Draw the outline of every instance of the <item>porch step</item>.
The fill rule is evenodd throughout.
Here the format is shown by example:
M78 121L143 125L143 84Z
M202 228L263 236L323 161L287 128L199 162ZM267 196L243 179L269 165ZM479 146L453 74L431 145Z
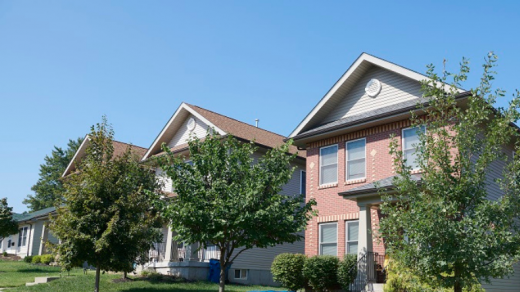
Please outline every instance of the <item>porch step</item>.
M384 291L383 286L384 288L384 284L378 283L374 283L372 284L367 284L367 288L366 291L369 292L382 292Z

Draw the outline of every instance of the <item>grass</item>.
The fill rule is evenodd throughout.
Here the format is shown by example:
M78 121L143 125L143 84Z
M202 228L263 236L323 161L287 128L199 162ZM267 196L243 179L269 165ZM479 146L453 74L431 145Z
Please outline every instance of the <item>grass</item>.
M90 292L94 290L95 273L91 270L87 275L83 275L83 269L72 270L70 278L64 275L62 279L56 280L46 284L42 284L28 287L24 286L26 282L34 282L34 277L41 276L59 276L60 268L33 265L22 262L12 262L0 261L0 287L16 287L5 290L10 292L21 291L54 292L64 291L85 292ZM114 283L113 280L122 277L118 274L101 274L100 291L105 292L143 292L147 291L152 292L211 292L218 291L218 284L206 282L202 282L166 281L154 281L147 279L135 277L130 281ZM276 290L280 291L285 289L262 286L252 286L232 285L230 284L226 286L226 291L233 292L243 292L255 290Z
M34 265L19 261L6 261L0 260L0 287L14 287L24 285L28 282L34 282L34 277L49 276L59 276L61 271L60 267L55 267L40 265ZM75 269L71 271L71 275L79 275L83 273L83 269Z

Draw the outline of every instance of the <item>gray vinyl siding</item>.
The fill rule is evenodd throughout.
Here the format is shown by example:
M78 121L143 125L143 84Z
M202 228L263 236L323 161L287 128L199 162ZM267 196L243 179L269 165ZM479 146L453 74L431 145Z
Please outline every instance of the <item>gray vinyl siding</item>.
M503 177L503 172L508 162L501 160L495 160L490 165L487 172L486 180L487 198L490 200L497 200L504 194L495 180ZM514 264L514 274L504 278L491 279L491 284L482 284L484 289L487 291L495 292L504 291L520 291L520 263ZM504 146L503 151L507 154L509 158L512 158L512 154L513 148L510 146ZM473 161L476 161L477 157L474 157Z
M31 236L31 245L32 245L30 254L28 255L38 255L39 253L40 246L42 241L42 236L43 226L45 222L44 220L39 220L33 224L33 228Z
M418 98L422 96L421 88L421 84L416 81L379 67L373 66L368 70L350 90L343 95L334 107L324 119L319 124L335 121L343 118L356 115L383 107ZM381 82L382 88L379 94L375 97L369 97L365 91L365 86L372 78L376 78Z
M186 144L190 136L195 136L199 138L205 137L209 126L194 116L190 114L185 120L179 129L167 145L172 148L179 145ZM189 131L187 128L187 124L190 118L194 118L196 125L193 131Z
M285 253L304 253L304 240L290 244L283 244L268 248L255 248L246 251L239 255L235 260L231 268L236 269L265 270L269 271L273 260L278 254ZM298 195L300 192L300 170L305 170L305 164L293 164L298 167L294 172L290 181L282 190L282 194L289 195Z

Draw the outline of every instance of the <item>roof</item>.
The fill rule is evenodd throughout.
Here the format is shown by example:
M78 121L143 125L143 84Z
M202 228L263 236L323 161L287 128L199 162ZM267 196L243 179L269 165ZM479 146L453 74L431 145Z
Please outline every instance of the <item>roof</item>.
M310 131L320 119L320 116L327 113L333 104L333 101L343 97L340 93L350 90L358 81L355 76L359 75L366 71L369 67L374 65L411 79L420 82L428 79L427 76L377 57L370 55L366 53L362 53L342 76L318 103L306 116L289 136L291 138L295 138L302 134ZM373 115L375 111L371 111L365 114L360 114L360 118L364 118L367 115ZM386 109L386 111L390 112L396 108L391 106ZM459 89L459 93L465 90ZM322 127L326 125L321 125L318 127Z
M346 117L341 119L324 124L301 133L292 138L296 140L331 131L338 129L341 129L369 121L409 112L416 109L418 105L422 103L423 106L428 106L427 99L423 98L419 98L418 100L411 100L379 108L353 116ZM456 99L461 99L471 95L471 91L466 91L457 95Z
M154 141L142 159L145 160L152 156L161 154L161 144L169 142L177 131L180 124L187 118L188 114L191 114L198 118L222 136L231 135L241 140L249 141L253 141L258 145L268 148L274 148L283 145L286 137L258 127L248 124L218 113L202 108L198 106L185 103L182 103L170 119L161 132ZM291 146L288 152L298 153L298 157L305 158L305 151L298 151L297 147ZM170 150L174 152L188 149L188 143L175 146Z
M394 175L377 181L372 183L365 184L355 188L350 189L345 191L338 194L345 197L374 193L380 189L394 189L393 181L398 175ZM411 179L415 181L421 181L421 174L412 174Z
M78 163L86 154L86 150L90 142L88 135L86 135L82 143L76 152L62 175L63 178L75 170L76 163ZM133 153L134 153L141 159L145 154L147 149L143 147L136 146L128 143L113 140L113 146L114 150L113 157L117 157L123 154L130 146Z
M44 216L48 215L56 210L55 207L50 207L44 209L29 213L19 214L13 214L13 219L17 221L18 222L22 222L38 218Z

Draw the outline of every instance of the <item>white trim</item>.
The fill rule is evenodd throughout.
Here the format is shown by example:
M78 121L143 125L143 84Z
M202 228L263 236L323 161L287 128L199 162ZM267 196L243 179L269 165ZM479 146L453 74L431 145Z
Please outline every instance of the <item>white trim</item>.
M404 145L404 131L412 129L421 127L422 126L418 126L414 127L410 127L404 128L400 131L402 131L401 136L401 150L404 157L404 155L406 149L404 147L405 143ZM420 170L420 167L416 168L410 169L413 171ZM424 125L425 131L426 134L426 128ZM417 149L416 146L415 149ZM409 148L408 150L410 150Z
M166 125L148 149L141 161L144 161L151 156L151 151L158 145L156 143L165 142L161 140L165 133L170 127L173 122L177 117L182 110L185 110L203 122L211 128L214 128L217 133L221 135L225 135L227 133L212 123L204 117L190 107L190 106L183 102L175 112Z
M305 173L306 176L306 170L300 170L300 194L303 194L302 190L303 182L302 177L302 173ZM305 188L306 190L306 186L305 184Z
M347 141L345 143L345 181L357 180L366 179L367 169L367 157L366 153L367 149L366 144L366 137L357 139L353 140ZM347 144L350 143L355 142L360 140L364 140L365 142L365 157L364 155L365 163L365 176L361 178L349 179L348 178L348 149Z
M339 240L338 223L336 220L335 222L319 223L319 227L318 246L318 255L322 255L322 226L329 225L336 225L336 257L338 254L338 244Z
M84 138L82 143L81 144L78 148L72 159L69 163L62 175L62 177L64 177L69 174L69 173L77 158L78 154L86 148L86 144L90 141L88 133Z
M339 156L338 154L339 150L339 145L337 144L332 144L334 145L330 145L322 147L319 148L319 185L321 186L325 185L334 184L338 182L338 175L339 169L338 171L339 162L338 164ZM322 175L322 155L321 153L322 149L328 148L330 147L336 147L336 180L337 181L333 182L322 183L321 179Z
M430 80L427 76L421 74L379 58L373 56L366 53L362 53L343 75L326 94L296 128L289 136L289 139L299 134L302 130L323 107L352 74L359 68L362 63L367 62L404 76L416 81ZM463 89L458 88L457 91L460 93L465 91ZM446 87L450 88L447 84Z
M346 220L345 223L345 254L348 254L348 245L349 241L348 234L348 225L351 223L358 223L358 238L356 242L358 243L358 249L355 254L356 256L359 252L359 230L360 232L359 225L359 219L355 219L357 220ZM353 242L355 241L350 241Z

